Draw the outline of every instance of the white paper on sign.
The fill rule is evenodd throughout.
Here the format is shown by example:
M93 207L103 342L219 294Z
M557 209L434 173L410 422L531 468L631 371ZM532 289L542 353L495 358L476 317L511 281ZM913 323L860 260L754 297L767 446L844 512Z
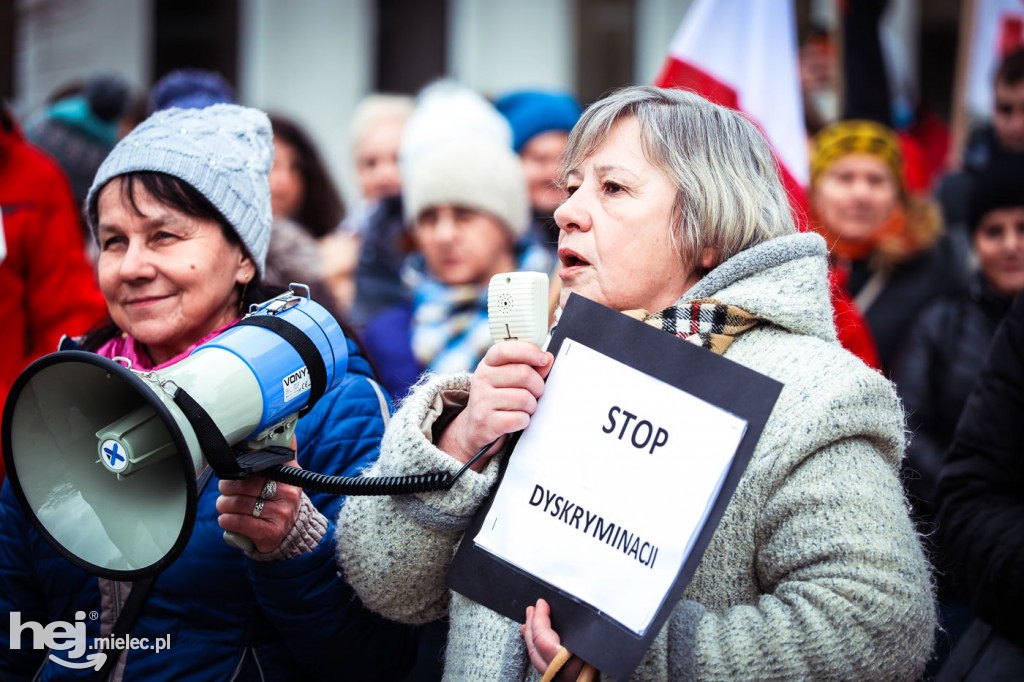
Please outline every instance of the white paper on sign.
M478 546L601 611L642 637L651 623L698 536L746 430L746 421L690 394L599 353L581 343L565 339L531 423L518 441L491 507L475 540Z

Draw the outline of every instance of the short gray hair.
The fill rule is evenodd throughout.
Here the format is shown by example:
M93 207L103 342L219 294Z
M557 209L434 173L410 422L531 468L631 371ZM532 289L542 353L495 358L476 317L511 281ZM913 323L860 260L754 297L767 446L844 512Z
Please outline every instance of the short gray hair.
M411 96L381 93L369 94L361 100L355 109L350 127L350 135L353 148L357 147L375 126L393 121L405 124L414 109L414 100Z
M691 92L644 86L625 87L588 107L573 130L562 154L561 182L604 142L613 126L620 118L635 117L639 124L643 151L648 161L667 175L677 189L672 239L686 267L699 270L705 247L716 251L715 266L739 252L763 242L796 231L786 191L781 183L779 165L763 133L739 112L716 105Z

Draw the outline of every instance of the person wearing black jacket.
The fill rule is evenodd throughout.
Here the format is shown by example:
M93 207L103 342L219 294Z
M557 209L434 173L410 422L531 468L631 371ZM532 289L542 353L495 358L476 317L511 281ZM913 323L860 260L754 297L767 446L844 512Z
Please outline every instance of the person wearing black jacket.
M1024 287L1024 179L1024 163L1000 163L979 177L970 200L970 231L973 255L979 266L971 277L965 290L936 299L921 311L894 366L892 377L903 400L913 437L907 448L904 482L918 519L929 526L933 520L931 501L943 456L951 444L958 419L985 359L988 347L1014 298Z
M938 539L954 570L956 580L976 618L941 673L939 680L1018 680L1024 675L1024 476L1024 296L1018 294L1010 312L997 333L976 386L969 397L956 430L953 444L943 463L938 484Z
M892 373L907 413L907 424L912 433L901 475L919 530L934 541L934 493L943 457L952 442L957 422L986 358L987 350L1015 295L1024 289L1024 183L1019 178L1024 170L1000 167L983 174L972 192L970 215L972 252L979 266L965 291L935 299L918 315ZM937 570L941 631L937 634L936 653L928 668L936 671L970 622L970 612L954 592L947 563L939 547L932 547L932 558Z

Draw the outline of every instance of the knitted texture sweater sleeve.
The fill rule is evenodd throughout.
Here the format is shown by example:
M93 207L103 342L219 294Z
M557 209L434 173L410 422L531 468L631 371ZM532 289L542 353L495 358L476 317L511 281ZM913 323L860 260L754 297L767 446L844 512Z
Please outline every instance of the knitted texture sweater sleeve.
M339 561L348 580L366 606L388 618L410 624L426 623L446 614L450 595L443 582L457 542L497 478L499 464L493 459L483 472L467 471L450 491L387 497L354 497L348 500L339 517L337 539ZM421 428L442 390L468 390L469 374L427 378L415 388L396 413L383 438L380 459L366 474L372 476L395 476L433 472L457 472L462 464L437 448L429 441Z

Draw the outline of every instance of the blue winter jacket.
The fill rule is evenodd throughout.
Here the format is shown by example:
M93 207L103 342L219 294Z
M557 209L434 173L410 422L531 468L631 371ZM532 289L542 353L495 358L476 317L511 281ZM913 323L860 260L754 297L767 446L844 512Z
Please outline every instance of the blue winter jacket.
M414 356L410 341L410 331L412 323L412 305L407 302L392 307L376 315L361 332L360 337L369 356L378 370L381 383L389 393L392 400L396 402L402 400L416 382L424 368Z
M137 642L170 636L168 650L128 650L123 680L306 680L311 679L400 680L415 654L414 630L385 620L364 609L335 563L335 520L345 498L313 493L309 498L331 523L321 543L313 552L280 562L256 562L225 543L217 519L218 480L214 475L199 498L197 520L189 543L180 558L158 577L131 633ZM100 581L69 563L45 542L23 514L6 482L0 495L0 600L7 615L0 615L0 680L43 680L86 679L95 669L74 670L47 659L46 651L33 648L34 634L24 623L32 620L45 626L59 621L84 622L88 645L101 635L101 618L112 618L113 600L101 596ZM350 339L348 375L297 424L298 460L303 468L328 474L355 475L375 461L390 405L372 378L369 365ZM16 617L22 625L18 649L12 649L11 624ZM51 652L67 661L73 650ZM108 588L124 589L124 584L104 581Z

